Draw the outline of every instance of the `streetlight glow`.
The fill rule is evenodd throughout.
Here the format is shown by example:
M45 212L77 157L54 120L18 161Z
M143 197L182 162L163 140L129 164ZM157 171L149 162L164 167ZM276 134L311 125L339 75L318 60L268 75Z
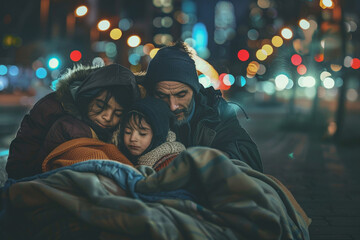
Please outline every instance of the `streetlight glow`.
M131 47L135 47L140 46L138 45L142 42L141 41L140 37L136 35L133 35L129 37L127 41L127 44Z
M87 14L88 10L88 8L84 5L80 6L75 10L75 15L79 17L85 16Z
M60 63L59 59L55 57L53 57L49 59L48 64L48 65L50 69L55 69L59 67Z
M293 37L293 33L291 29L289 28L284 28L281 30L281 34L283 37L284 38L288 40L292 38Z
M328 8L333 8L334 6L334 4L332 0L321 0L319 4L321 8L325 9Z
M304 30L306 30L310 28L310 24L309 21L308 21L305 19L301 19L299 22L299 26Z
M110 22L108 20L104 19L105 20L101 20L98 24L97 26L100 31L105 31L109 29L110 27Z

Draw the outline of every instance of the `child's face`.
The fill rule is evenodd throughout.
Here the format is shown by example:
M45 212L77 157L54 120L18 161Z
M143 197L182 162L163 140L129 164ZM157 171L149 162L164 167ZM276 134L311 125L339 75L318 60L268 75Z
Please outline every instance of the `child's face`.
M112 128L116 126L120 122L123 111L123 108L115 101L114 97L111 97L107 103L105 101L107 92L105 91L97 97L89 104L89 108L88 115L89 119L95 123L99 126L103 128Z
M149 124L143 119L141 120L140 124L135 124L139 121L135 121L133 116L130 120L126 125L124 131L124 143L126 147L133 156L140 156L149 146L152 140L153 134L152 130Z

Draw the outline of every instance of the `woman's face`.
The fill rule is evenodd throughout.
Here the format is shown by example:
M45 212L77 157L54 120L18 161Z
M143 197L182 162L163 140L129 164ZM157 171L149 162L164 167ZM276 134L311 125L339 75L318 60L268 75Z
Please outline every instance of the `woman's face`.
M138 121L134 121L134 116L132 116L126 125L124 131L124 144L131 154L131 155L135 156L139 156L148 148L151 143L153 135L152 129L151 128L149 124L148 124L143 118L139 124L138 123L137 125Z
M91 101L89 105L88 118L102 128L106 129L107 128L112 128L116 126L120 122L122 114L123 114L123 108L116 102L114 97L111 97L108 102L105 101L107 93L105 90L103 93L102 93L97 97Z

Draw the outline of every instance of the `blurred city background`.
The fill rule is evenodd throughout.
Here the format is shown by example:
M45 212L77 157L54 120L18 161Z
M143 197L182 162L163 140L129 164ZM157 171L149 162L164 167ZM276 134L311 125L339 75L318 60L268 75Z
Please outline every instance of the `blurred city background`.
M359 183L360 109L359 99L360 37L359 25L360 1L354 0L127 0L2 0L0 4L0 112L0 151L5 155L23 116L36 101L51 91L55 80L68 68L76 64L97 65L120 63L135 72L146 71L147 66L159 48L178 40L184 41L195 50L198 56L213 66L198 64L199 80L205 87L213 86L222 91L225 98L241 105L250 119L239 113L242 123L258 145L263 158L265 171L279 178L293 193L313 220L311 231L312 239L360 239L360 207L355 203L360 201Z

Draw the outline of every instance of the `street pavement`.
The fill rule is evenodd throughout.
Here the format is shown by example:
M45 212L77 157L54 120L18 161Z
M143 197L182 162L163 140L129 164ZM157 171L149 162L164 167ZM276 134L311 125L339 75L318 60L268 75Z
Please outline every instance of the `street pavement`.
M292 193L312 221L309 229L311 240L351 240L360 239L360 141L355 139L352 130L356 125L350 127L346 125L342 141L337 144L333 141L317 134L300 131L296 129L284 131L281 126L287 116L286 106L280 106L250 107L247 112L251 120L241 120L242 124L247 130L257 144L263 160L264 172L278 178ZM358 125L359 121L353 121ZM348 140L346 136L352 136Z
M360 141L356 140L352 130L360 121L354 119L346 122L355 125L345 127L345 132L349 132L350 139L346 139L347 133L342 143L336 143L319 135L295 129L291 130L282 130L281 125L287 117L287 106L279 104L259 106L255 104L244 108L250 119L246 120L242 115L240 122L249 133L257 144L263 160L264 172L278 178L292 193L307 214L312 220L310 227L310 236L312 240L360 240L360 173ZM3 121L0 125L0 151L7 148L14 133L9 134L9 129ZM12 127L17 120L19 123L24 112L18 109L18 114L12 110L13 115L8 115ZM0 168L6 163L0 158Z

